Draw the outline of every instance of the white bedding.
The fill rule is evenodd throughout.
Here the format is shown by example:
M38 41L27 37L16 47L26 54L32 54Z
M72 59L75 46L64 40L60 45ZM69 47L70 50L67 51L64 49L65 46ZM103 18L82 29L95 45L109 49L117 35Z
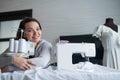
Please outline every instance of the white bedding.
M53 69L53 67L51 66L45 69L43 69L39 67L34 68L30 70L24 71L15 71L12 73L1 73L1 80L120 80L120 71L119 71L112 69L104 67L99 65L93 64L89 62L81 62L79 63L74 65L74 69L70 70L61 69L57 70L59 69Z

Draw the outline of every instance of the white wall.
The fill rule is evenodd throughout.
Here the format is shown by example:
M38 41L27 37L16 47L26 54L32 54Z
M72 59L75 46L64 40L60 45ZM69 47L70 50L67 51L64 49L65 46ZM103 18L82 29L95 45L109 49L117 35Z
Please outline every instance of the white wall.
M105 18L110 17L114 18L114 20L116 24L120 24L120 0L0 0L0 12L13 11L18 10L29 9L33 9L33 17L38 19L40 22L42 26L43 30L43 37L54 44L57 38L61 35L76 35L93 33L95 29L98 25L104 24L105 20Z

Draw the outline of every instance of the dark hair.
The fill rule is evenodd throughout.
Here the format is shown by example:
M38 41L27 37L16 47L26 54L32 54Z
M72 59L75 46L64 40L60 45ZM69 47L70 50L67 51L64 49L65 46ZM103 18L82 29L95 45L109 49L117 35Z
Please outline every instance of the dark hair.
M21 31L22 29L24 31L25 30L25 24L32 21L37 22L41 30L42 30L40 23L37 19L29 17L28 17L26 18L25 18L20 22L19 27L17 32L16 39L20 39L21 37L22 36L22 38L25 38L21 35ZM23 35L24 33L23 31Z

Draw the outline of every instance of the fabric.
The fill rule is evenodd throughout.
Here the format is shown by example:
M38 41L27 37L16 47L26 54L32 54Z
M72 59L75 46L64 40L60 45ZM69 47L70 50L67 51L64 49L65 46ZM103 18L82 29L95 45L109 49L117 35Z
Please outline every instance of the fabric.
M33 55L36 57L29 59L31 60L35 61L34 60L39 62L39 66L41 66L43 68L47 66L47 64L48 66L51 58L52 50L52 44L45 40L41 40L41 42L40 42L35 50L35 54ZM19 69L12 65L12 59L11 58L13 57L10 57L10 60L8 56L8 59L7 56L2 56L5 55L5 53L9 50L7 50L1 55L0 56L0 67L4 65L11 64L9 67L10 71L19 70ZM5 63L3 62L7 62L7 64Z
M104 49L103 64L105 66L119 70L120 70L120 62L119 64L120 58L120 28L118 25L118 32L115 31L108 27L104 25L100 25L96 31L93 35L94 36L99 37L102 42L103 47Z
M93 64L89 62L81 62L79 63L74 65L75 67L76 68L71 70L61 69L53 69L53 66L49 66L48 68L44 69L43 69L39 67L34 68L29 70L23 71L15 71L12 73L2 73L1 76L1 80L119 80L120 78L120 71L118 71L114 69L109 68L95 64Z

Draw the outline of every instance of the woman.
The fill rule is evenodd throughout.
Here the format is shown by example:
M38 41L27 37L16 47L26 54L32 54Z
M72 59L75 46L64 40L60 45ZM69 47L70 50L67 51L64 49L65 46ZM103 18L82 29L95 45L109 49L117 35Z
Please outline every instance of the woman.
M32 68L32 66L36 66L36 63L32 59L36 59L38 61L42 68L46 67L49 63L50 62L50 58L52 50L52 46L51 43L48 42L48 41L41 39L42 31L41 25L40 25L39 21L35 20L37 19L31 18L27 18L23 19L20 23L19 28L17 32L17 37L15 38L20 39L21 35L20 29L23 29L24 31L22 38L26 39L27 40L31 41L35 43L35 51L34 56L30 61L30 59L26 59L21 57L15 56L6 56L6 54L4 53L8 52L8 48L0 57L0 67L1 67L3 72L6 71L14 71L14 69L15 67L23 70L27 70Z

